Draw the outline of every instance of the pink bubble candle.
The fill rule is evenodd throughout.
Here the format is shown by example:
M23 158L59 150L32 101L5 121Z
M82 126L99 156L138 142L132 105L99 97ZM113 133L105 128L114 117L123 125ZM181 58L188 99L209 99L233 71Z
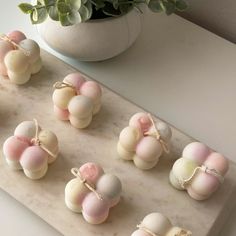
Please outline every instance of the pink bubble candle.
M26 176L32 179L40 179L47 173L48 165L56 160L59 150L58 145L58 141L56 136L53 132L46 130L42 130L38 124L36 120L33 121L25 121L19 124L14 131L14 135L10 137L4 142L3 147L3 152L5 157L8 164L12 169L19 170L23 169Z
M180 227L174 226L172 224L168 218L163 215L159 213L155 212L148 215L143 219L141 223L137 226L138 228L137 230L133 232L131 236L191 236L192 234L191 232Z
M108 217L110 208L113 207L119 203L122 188L120 180L115 176L111 174L107 174L103 171L102 167L97 164L93 163L87 163L83 165L78 169L73 167L72 171L76 178L70 180L66 186L65 191L65 202L67 207L74 212L81 213L86 221L92 224L99 224L105 221Z
M129 122L129 126L123 129L120 134L118 143L117 148L118 155L125 160L133 160L135 165L139 168L145 170L153 168L158 162L160 157L164 151L168 152L168 148L172 133L170 127L166 123L162 122L158 122L156 126L150 114L140 112L132 116Z
M34 40L28 39L26 37L22 32L18 31L13 31L6 35L0 35L0 75L7 76L11 82L19 85L28 82L32 74L35 74L39 72L42 66L42 63L40 55L40 49L38 45Z
M69 120L72 125L77 128L84 128L88 126L91 122L94 115L98 113L101 107L101 100L102 92L101 88L97 82L91 81L86 81L82 75L78 73L68 74L64 79L63 82L58 82L54 84L55 90L52 97L54 105L54 112L58 119L63 120Z
M197 200L203 200L209 198L219 187L222 182L223 184L224 176L228 170L228 160L224 156L219 153L215 152L208 147L204 144L198 142L194 142L187 145L183 150L182 157L175 162L170 173L170 181L172 185L176 188L180 190L187 190L188 194L193 198Z

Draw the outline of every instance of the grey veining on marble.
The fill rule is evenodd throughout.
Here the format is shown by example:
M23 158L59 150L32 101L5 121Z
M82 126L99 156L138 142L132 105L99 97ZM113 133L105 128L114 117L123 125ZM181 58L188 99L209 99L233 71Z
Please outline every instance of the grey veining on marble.
M129 236L134 231L136 226L145 215L154 211L158 211L169 217L174 224L181 226L192 231L194 236L205 236L216 235L220 227L218 222L223 222L225 214L230 208L231 200L235 195L236 166L231 163L225 182L212 198L202 202L198 202L192 199L184 192L178 191L172 188L168 181L169 172L173 163L180 155L182 148L193 139L173 128L172 148L171 153L162 157L158 165L150 171L142 171L136 168L132 162L126 162L117 158L116 147L118 136L123 127L127 126L129 118L136 112L143 110L109 90L103 87L102 109L93 119L92 123L86 130L78 130L72 127L70 123L57 120L53 114L53 104L51 98L54 83L75 70L55 57L42 51L43 65L41 72L33 77L29 83L23 86L15 86L5 79L0 77L0 143L1 147L6 138L12 135L17 124L25 120L36 118L42 127L52 130L59 137L60 153L58 160L50 166L46 176L42 179L37 181L30 180L20 171L13 171L9 169L2 155L0 159L0 187L42 218L65 236ZM87 224L81 215L73 213L67 209L64 203L64 188L67 182L74 177L69 173L72 167L79 166L88 161L100 162L106 172L114 173L122 180L123 190L121 202L116 207L111 209L109 217L106 223L96 226Z

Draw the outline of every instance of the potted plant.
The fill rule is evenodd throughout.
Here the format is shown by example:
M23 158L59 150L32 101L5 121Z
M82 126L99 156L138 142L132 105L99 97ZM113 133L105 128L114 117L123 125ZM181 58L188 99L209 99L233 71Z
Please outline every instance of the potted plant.
M65 55L77 58L86 61L95 61L104 60L118 55L132 45L138 36L141 30L141 15L142 11L140 5L146 5L152 12L164 12L168 15L176 11L182 11L186 9L187 5L185 0L39 0L32 3L22 3L18 6L24 13L29 14L32 24L36 24L40 34L49 46Z

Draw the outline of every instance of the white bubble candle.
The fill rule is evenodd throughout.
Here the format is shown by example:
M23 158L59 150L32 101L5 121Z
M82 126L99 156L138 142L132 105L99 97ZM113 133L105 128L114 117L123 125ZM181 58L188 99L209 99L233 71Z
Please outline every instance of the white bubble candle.
M139 225L137 225L138 229L134 232L133 232L131 236L191 236L192 234L191 232L180 227L174 226L172 224L168 218L163 215L159 213L155 212L150 214L145 217Z

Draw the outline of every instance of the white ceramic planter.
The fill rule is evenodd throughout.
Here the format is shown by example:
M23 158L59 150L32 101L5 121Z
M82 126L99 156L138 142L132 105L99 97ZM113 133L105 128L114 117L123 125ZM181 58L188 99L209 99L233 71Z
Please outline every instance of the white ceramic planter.
M125 15L118 17L114 17L97 20L92 20L84 23L80 23L76 25L64 27L60 25L61 24L48 18L44 23L37 25L38 30L41 36L48 45L55 50L67 56L76 58L82 61L99 61L111 58L123 52L133 44L137 38L141 30L141 14L136 10L134 9Z

